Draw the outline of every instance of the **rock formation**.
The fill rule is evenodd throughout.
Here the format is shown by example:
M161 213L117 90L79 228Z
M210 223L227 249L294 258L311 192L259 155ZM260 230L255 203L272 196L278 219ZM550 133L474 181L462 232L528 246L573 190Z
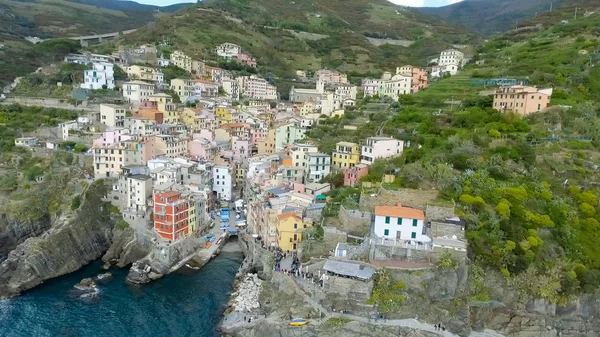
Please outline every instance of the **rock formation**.
M232 306L234 311L243 312L253 312L260 308L259 297L262 287L262 281L258 278L257 274L247 274L241 282L239 283L237 291L232 294L233 300Z
M154 244L149 237L139 237L132 228L127 228L123 230L116 228L113 231L112 243L106 254L101 258L108 264L114 264L119 267L125 267L143 258L149 254L153 248Z
M72 272L97 259L111 246L112 230L116 222L107 205L100 199L105 195L106 187L101 184L93 184L87 191L83 202L77 213L70 217L64 216L53 222L49 230L39 237L30 237L11 251L6 259L0 265L0 298L16 296L23 291L34 287L49 279Z

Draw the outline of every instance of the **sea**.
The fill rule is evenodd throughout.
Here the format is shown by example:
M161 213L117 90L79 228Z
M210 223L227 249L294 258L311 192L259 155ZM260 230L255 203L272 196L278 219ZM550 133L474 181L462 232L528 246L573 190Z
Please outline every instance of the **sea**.
M106 271L101 269L102 261L96 261L71 274L48 281L16 298L0 301L0 337L56 336L67 337L144 336L184 336L207 337L220 336L216 330L232 291L235 275L243 260L243 255L233 249L226 250L199 270L193 270L186 268L146 285L131 285L126 283L127 268L109 270L114 277L105 283L100 283L98 297L90 298L82 297L80 292L74 290L73 286L86 277L93 277Z

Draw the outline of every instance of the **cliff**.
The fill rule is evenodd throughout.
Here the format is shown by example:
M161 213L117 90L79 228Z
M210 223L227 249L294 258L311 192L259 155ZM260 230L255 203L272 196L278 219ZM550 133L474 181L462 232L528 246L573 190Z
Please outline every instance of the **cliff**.
M10 252L0 266L0 299L15 296L42 283L46 280L72 272L100 257L111 246L112 230L117 220L111 215L108 205L103 202L102 198L106 192L106 187L100 181L91 185L85 194L81 207L73 214L64 215L49 226L44 222L34 226L23 226L30 229L30 236L36 235L36 228L44 228L43 235L36 237L29 237ZM8 218L7 223L20 226Z
M50 217L46 216L41 219L33 221L26 221L20 222L10 218L4 214L0 214L0 261L4 261L10 252L27 239L33 237L40 235L51 227L51 222Z
M113 231L112 244L102 258L104 262L116 265L116 266L121 268L141 259L150 253L154 244L153 243L150 237L139 235L131 228L127 228L123 230L116 228Z

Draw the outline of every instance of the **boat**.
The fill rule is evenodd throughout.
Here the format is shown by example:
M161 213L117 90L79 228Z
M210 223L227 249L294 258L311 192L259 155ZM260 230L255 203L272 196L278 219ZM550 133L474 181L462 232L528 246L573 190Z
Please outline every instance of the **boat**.
M309 321L304 319L294 319L288 324L291 326L302 326L308 324Z

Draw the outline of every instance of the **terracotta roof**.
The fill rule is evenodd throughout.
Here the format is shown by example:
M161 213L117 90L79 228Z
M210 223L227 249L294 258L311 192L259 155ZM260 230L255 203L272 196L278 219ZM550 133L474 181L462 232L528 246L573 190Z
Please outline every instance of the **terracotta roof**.
M405 207L401 206L401 202L396 206L379 206L375 207L374 214L378 216L387 216L399 218L416 219L424 220L425 216L423 210Z
M162 193L157 193L158 196L165 198L173 197L181 194L179 193L181 192L173 191L170 191Z
M248 124L242 123L227 123L222 125L221 124L221 128L234 128L239 127L248 128L249 126Z
M163 114L159 110L146 108L147 109L141 109L133 116L138 117L142 117L147 118L153 120L155 120L156 116L156 114Z
M286 213L278 215L278 219L281 220L287 219L288 218L293 217L301 221L302 219L295 214L296 213L290 212L288 213Z

